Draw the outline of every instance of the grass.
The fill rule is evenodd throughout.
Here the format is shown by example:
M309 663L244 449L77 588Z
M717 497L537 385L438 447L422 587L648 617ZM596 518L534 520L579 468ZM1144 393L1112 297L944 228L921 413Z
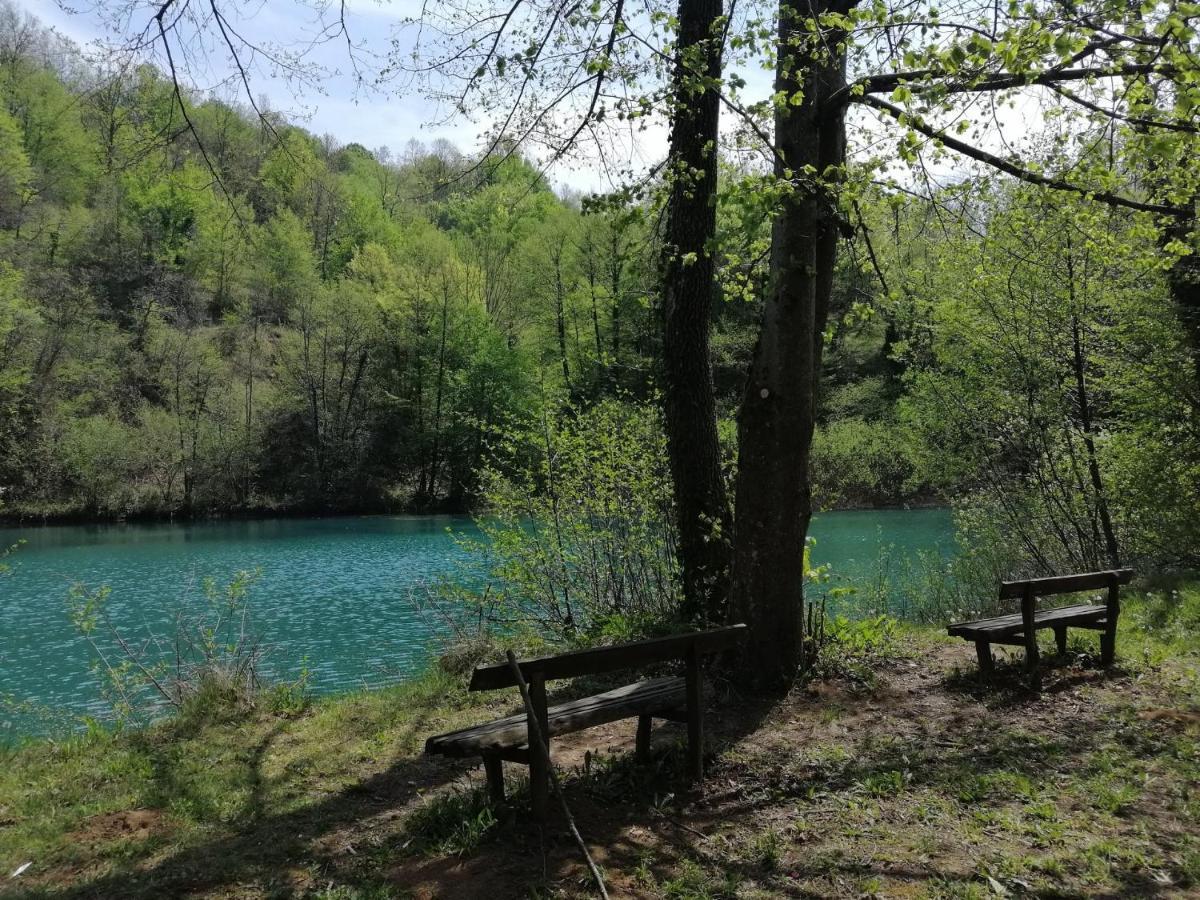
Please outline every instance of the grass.
M1117 670L1098 669L1095 635L1074 636L1066 658L1052 661L1041 696L1024 690L1017 665L1000 666L995 686L979 682L970 646L930 631L875 623L842 634L818 681L772 703L737 697L718 684L710 726L715 751L703 790L690 789L682 778L681 731L657 728L653 761L639 766L631 756L632 722L556 742L571 806L616 895L670 898L813 896L995 897L1005 893L1056 896L1123 896L1200 892L1200 582L1158 580L1131 598L1122 617ZM591 890L576 853L557 820L541 831L526 819L520 767L509 767L512 806L492 807L473 763L424 758L419 751L428 735L514 710L514 695L468 696L461 678L436 673L401 687L302 704L287 696L234 714L213 703L145 731L92 731L0 752L0 896L425 897L584 896ZM26 861L33 864L19 878L7 876Z
M478 849L499 824L496 810L488 800L486 790L477 786L467 789L456 790L433 797L407 818L405 828L410 836L405 845L421 852L439 855L463 855Z
M102 871L119 867L121 861L151 855L163 848L198 846L218 835L267 823L259 836L270 840L326 801L332 815L351 819L356 807L370 808L373 791L387 790L405 771L429 733L477 717L479 704L454 681L434 673L401 687L320 702L300 714L289 704L247 712L233 719L206 705L192 714L140 732L96 730L5 752L0 762L0 867L6 874L28 859L39 869ZM158 814L149 835L129 835L119 821L110 829L95 826L98 819L131 811L153 810ZM254 847L236 845L253 858Z

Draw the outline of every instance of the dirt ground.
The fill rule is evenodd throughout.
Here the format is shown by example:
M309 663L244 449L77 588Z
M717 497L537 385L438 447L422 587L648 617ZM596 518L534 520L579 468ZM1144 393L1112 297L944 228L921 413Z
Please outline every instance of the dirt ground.
M1064 663L1050 672L1041 696L1026 692L1012 668L989 687L977 682L971 645L939 644L889 664L869 690L839 681L820 681L761 708L717 686L710 715L711 741L718 749L702 787L656 792L654 778L638 778L632 767L599 767L588 758L629 759L633 723L619 723L564 739L554 748L558 765L576 773L568 788L570 805L613 896L646 897L772 896L815 897L1001 896L1011 894L1079 896L1200 896L1191 873L1199 837L1189 774L1194 772L1196 715L1149 678ZM488 898L526 896L533 890L587 895L593 888L558 815L543 829L518 822L470 855L404 860L393 869L393 884L413 897ZM655 741L666 753L683 738L670 726L658 730ZM1185 755L1177 771L1158 755L1178 741Z

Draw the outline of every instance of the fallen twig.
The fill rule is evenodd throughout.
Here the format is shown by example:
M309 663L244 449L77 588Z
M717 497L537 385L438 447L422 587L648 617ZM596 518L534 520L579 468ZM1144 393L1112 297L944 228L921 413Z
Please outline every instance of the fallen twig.
M552 788L559 801L570 830L586 861L588 867L597 885L601 897L608 900L608 895L603 877L591 856L571 814L556 772L550 762L546 736L542 734L540 722L533 708L527 686L515 655L512 651L508 649L507 654L508 663L514 674L537 745L536 751L544 756Z
M683 823L667 815L655 807L650 807L651 811L659 816L668 823L680 829L691 833L704 840L709 840L709 835L697 829Z

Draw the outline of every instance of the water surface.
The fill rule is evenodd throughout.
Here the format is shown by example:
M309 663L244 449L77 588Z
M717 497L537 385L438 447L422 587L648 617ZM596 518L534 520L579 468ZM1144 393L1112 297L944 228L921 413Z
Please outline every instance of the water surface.
M224 583L239 570L262 570L251 591L254 626L271 648L270 663L281 676L309 669L313 690L326 693L394 682L424 665L440 623L421 612L413 598L422 585L464 569L465 557L454 536L478 536L470 518L409 516L187 523L0 528L0 546L26 542L12 559L13 574L0 578L0 694L70 715L104 713L86 643L69 622L66 598L73 582L112 588L109 606L113 621L126 633L167 632L183 596L208 575ZM874 577L882 545L891 545L895 557L911 556L919 550L952 547L952 522L945 510L827 512L814 519L815 563L829 563L841 583L861 583ZM0 734L39 730L35 717L0 707Z

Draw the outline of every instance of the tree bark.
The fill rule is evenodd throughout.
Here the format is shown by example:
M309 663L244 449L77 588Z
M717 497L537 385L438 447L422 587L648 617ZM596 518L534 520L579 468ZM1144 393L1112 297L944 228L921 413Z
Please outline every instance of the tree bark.
M622 282L624 263L624 250L621 239L621 233L616 222L610 222L610 245L609 268L611 299L611 360L610 367L612 371L611 386L615 387L616 383L615 373L619 365L621 346L621 312Z
M1067 278L1071 312L1072 368L1075 381L1077 406L1086 455L1088 472L1108 563L1114 568L1121 568L1121 555L1108 504L1096 446L1092 410L1087 383L1087 363L1080 319L1073 248L1068 235L1067 254Z
M775 105L776 177L793 186L773 224L769 285L764 301L761 326L739 417L739 449L731 604L735 618L750 625L749 638L743 649L754 665L737 668L744 679L759 687L775 687L789 683L805 660L804 623L804 547L812 511L809 466L825 328L836 260L839 217L829 178L846 160L844 114L840 109L821 116L824 100L844 85L844 56L836 50L841 37L828 31L818 34L807 20L830 11L847 12L851 4L826 0L785 0L781 2L776 89L787 97Z
M720 0L679 0L679 26L673 82L674 110L670 132L668 180L669 186L662 265L663 293L663 366L665 423L677 514L684 600L683 613L687 619L717 621L723 617L728 584L730 511L722 477L709 339L711 309L715 298L714 262L711 249L716 226L717 147L720 96L704 81L719 79L721 69Z
M441 423L444 386L445 382L448 321L448 311L450 300L450 289L447 273L442 273L442 297L441 324L433 422L433 437L428 484L428 494L431 505L436 502L436 490L438 471L441 464Z

